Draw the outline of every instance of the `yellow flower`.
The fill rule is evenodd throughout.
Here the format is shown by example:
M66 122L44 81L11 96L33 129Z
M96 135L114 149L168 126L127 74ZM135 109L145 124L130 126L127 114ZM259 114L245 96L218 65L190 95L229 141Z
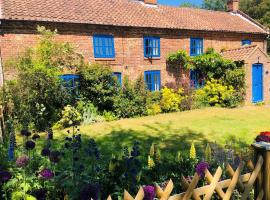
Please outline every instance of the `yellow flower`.
M194 142L192 142L190 150L190 159L196 159L196 151L195 147Z
M149 155L153 157L155 154L155 144L152 144L150 150Z
M211 146L208 144L210 143L208 143L205 150L205 159L208 163L209 162L212 160L212 153Z
M157 149L156 152L156 161L160 162L161 158L161 154L159 149Z
M155 163L153 159L152 160L151 156L148 156L148 168L151 169L154 167L155 167Z

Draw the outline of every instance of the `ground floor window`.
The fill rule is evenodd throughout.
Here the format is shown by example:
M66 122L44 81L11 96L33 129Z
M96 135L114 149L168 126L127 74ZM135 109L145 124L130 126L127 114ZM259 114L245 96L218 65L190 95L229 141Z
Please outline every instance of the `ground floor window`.
M145 71L145 72L144 76L145 80L148 90L153 91L159 91L161 88L161 84L160 71L158 70L154 71Z
M122 73L120 72L114 72L113 74L113 78L114 76L120 85L121 87L122 85Z
M76 91L77 92L79 85L79 75L69 74L64 74L66 75L61 75L60 77L63 82L63 87L72 91Z
M191 70L190 73L190 86L196 89L203 87L205 85L205 81L200 71L198 70Z

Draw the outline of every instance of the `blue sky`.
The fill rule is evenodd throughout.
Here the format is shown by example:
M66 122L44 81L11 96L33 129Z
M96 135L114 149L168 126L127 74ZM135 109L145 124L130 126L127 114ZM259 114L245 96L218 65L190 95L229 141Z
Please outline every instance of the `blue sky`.
M158 0L158 3L167 5L178 6L182 3L186 2L191 3L197 5L201 5L202 1L203 0Z

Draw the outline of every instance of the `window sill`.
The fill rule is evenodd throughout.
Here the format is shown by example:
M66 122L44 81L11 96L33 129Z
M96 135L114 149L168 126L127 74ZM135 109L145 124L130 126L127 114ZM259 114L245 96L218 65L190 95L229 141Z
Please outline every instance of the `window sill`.
M144 60L160 60L162 58L160 57L151 57L153 58L148 57L144 57Z
M97 61L115 61L115 58L94 58L96 62Z

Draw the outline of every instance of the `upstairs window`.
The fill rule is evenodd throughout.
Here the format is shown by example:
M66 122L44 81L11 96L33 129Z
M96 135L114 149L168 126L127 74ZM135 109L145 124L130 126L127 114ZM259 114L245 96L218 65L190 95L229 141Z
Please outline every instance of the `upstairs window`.
M114 38L114 37L110 35L94 35L93 37L94 53L94 57L97 58L115 58Z
M149 91L159 91L161 88L161 82L160 75L160 71L145 71L145 82Z
M193 56L201 55L203 52L203 39L201 38L191 38L190 41L190 55Z
M144 57L149 58L156 57L160 57L160 38L156 37L144 37Z
M251 43L251 40L245 39L247 40L242 40L242 46L247 45L251 45L252 41Z
M113 74L113 78L114 76L120 85L121 87L122 85L122 73L118 72L114 72Z

